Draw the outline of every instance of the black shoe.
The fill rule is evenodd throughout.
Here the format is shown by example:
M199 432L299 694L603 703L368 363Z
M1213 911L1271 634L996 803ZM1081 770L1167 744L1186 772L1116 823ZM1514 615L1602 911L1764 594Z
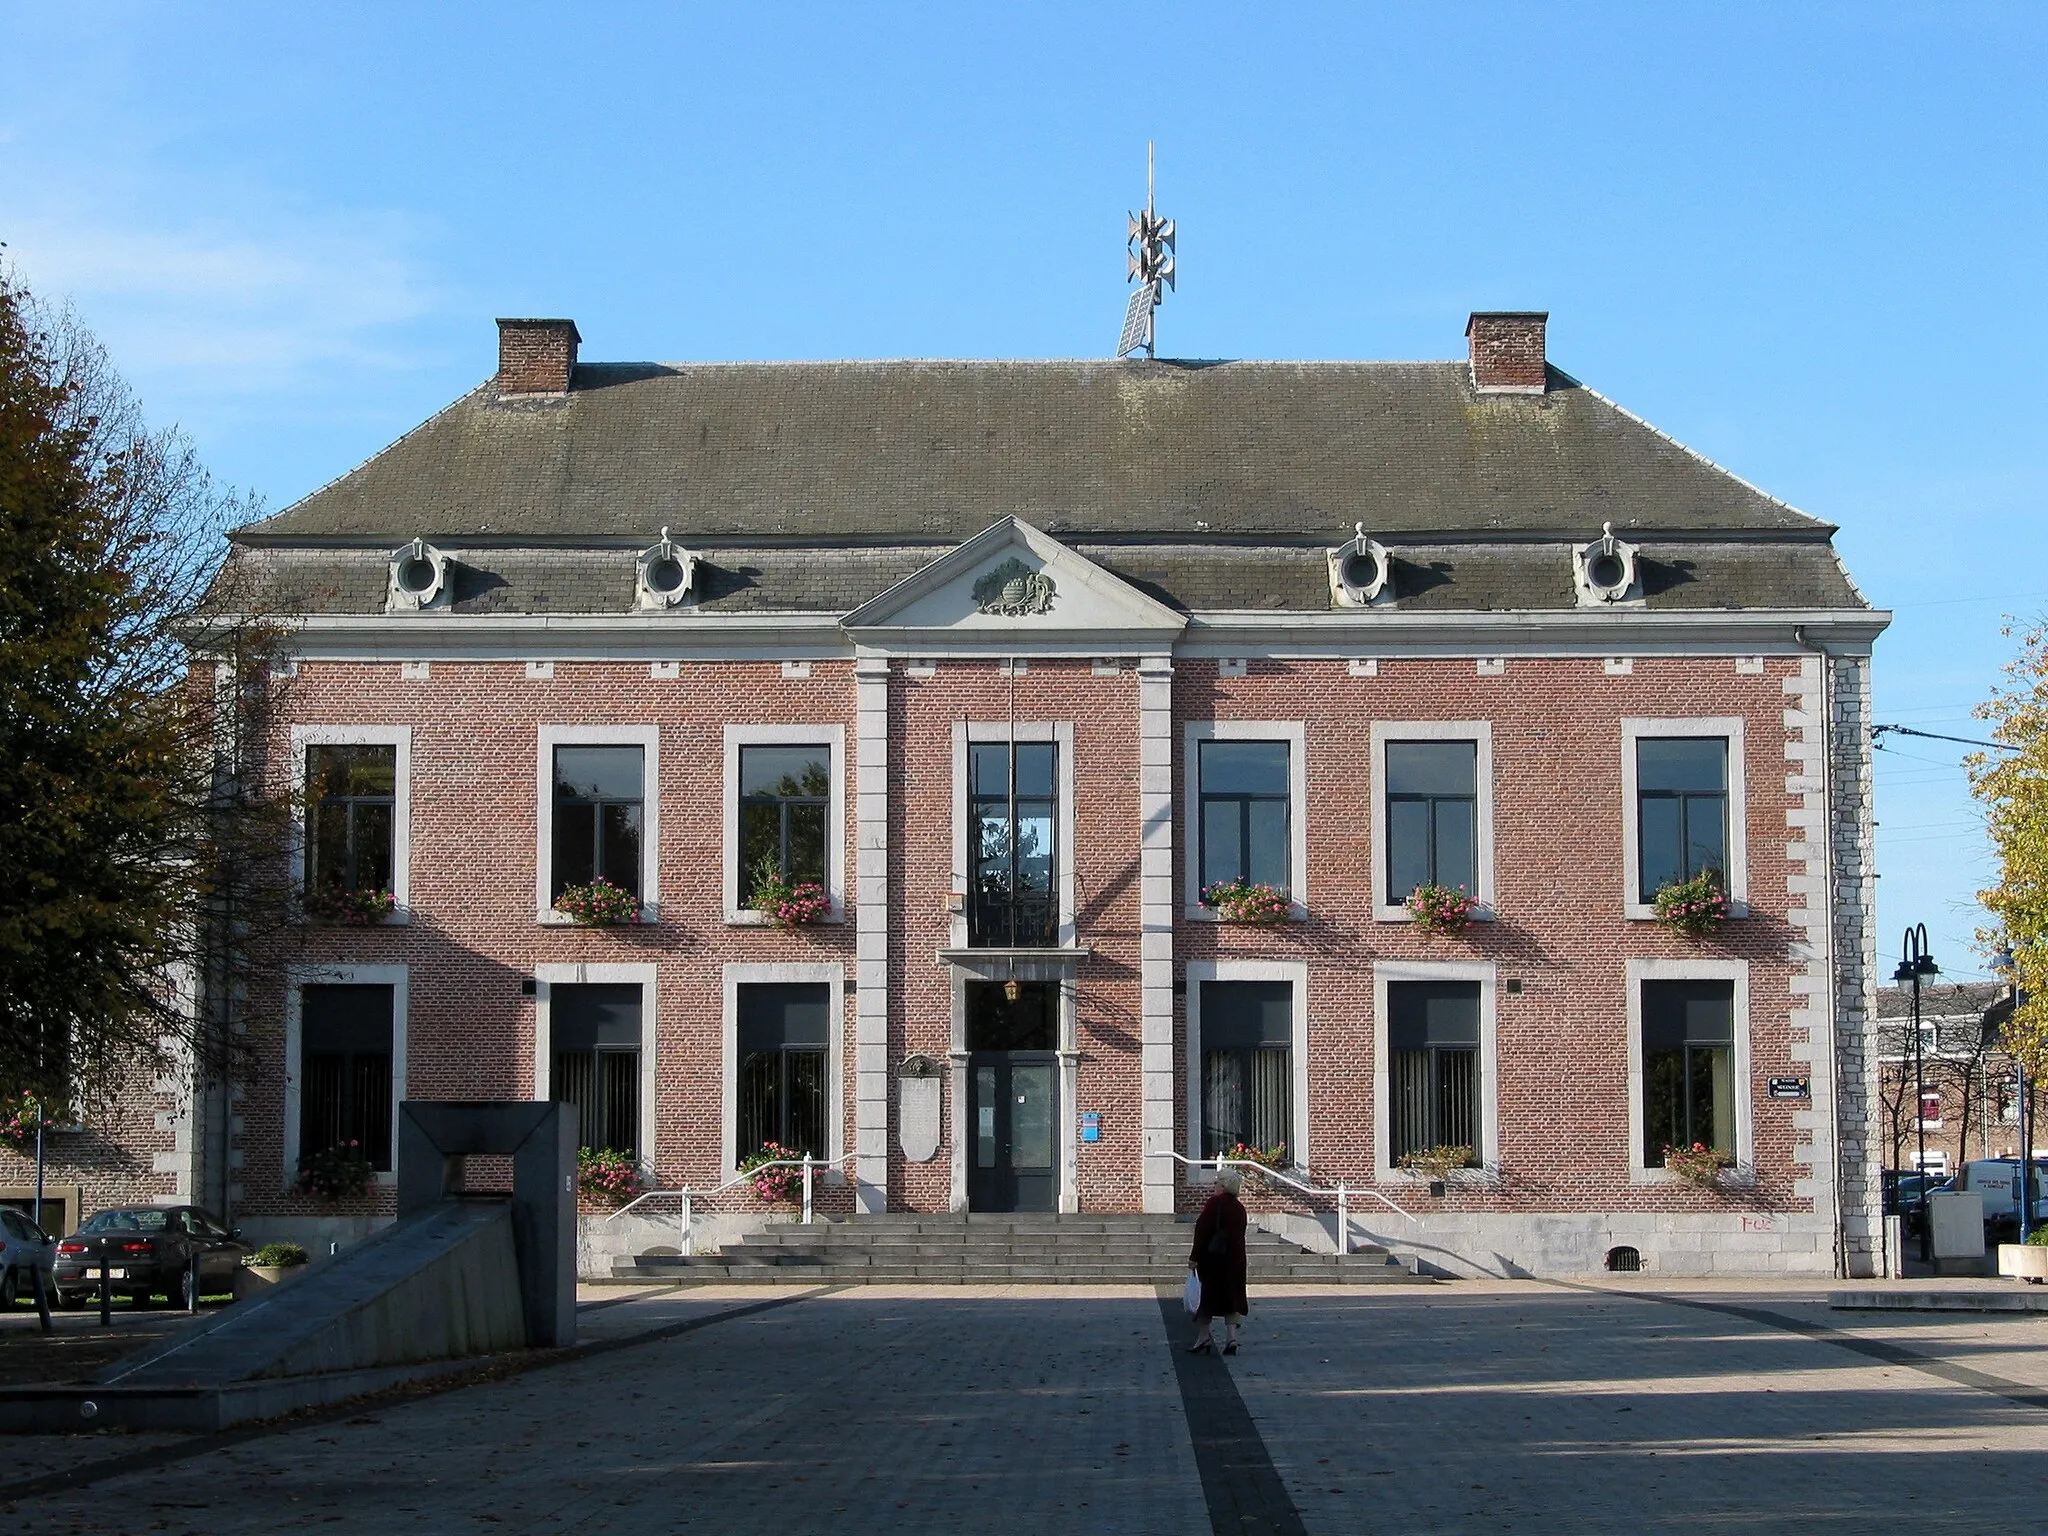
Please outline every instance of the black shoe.
M1232 1341L1225 1344L1223 1348L1222 1353L1227 1356L1235 1356L1239 1350L1236 1341Z
M1214 1353L1214 1347L1213 1340L1205 1338L1189 1346L1186 1352L1194 1354Z

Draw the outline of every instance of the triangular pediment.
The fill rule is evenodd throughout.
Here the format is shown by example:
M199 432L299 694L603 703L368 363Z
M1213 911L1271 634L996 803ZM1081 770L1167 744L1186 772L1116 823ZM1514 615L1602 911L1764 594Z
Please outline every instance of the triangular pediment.
M1186 624L1186 618L1032 525L1013 517L1003 519L845 616L841 625L862 643L886 648L1056 651L1093 655L1141 644L1170 645Z

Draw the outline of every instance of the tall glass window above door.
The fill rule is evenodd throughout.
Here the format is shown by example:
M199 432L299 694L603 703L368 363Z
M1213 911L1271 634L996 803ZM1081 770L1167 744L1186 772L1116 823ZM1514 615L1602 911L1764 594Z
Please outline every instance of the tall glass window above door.
M968 908L969 943L974 947L1050 948L1058 943L1057 746L1049 742L972 743L968 749L971 880Z

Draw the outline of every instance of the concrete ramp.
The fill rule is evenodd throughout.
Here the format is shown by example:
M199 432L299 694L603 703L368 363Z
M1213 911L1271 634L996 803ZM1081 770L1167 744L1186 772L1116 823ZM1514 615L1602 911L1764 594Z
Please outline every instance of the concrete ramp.
M354 1249L254 1297L201 1319L105 1369L93 1383L0 1390L0 1430L61 1432L85 1428L212 1430L231 1423L336 1401L471 1364L475 1357L524 1347L528 1342L509 1204L450 1202L385 1229Z
M531 1346L563 1346L574 1342L575 1109L556 1103L406 1102L399 1107L397 1222L349 1251L120 1360L90 1383L0 1389L0 1431L61 1432L90 1428L213 1430L232 1423L340 1401L411 1380L458 1371L483 1356ZM464 1157L509 1155L514 1165L514 1189L504 1197L456 1196Z

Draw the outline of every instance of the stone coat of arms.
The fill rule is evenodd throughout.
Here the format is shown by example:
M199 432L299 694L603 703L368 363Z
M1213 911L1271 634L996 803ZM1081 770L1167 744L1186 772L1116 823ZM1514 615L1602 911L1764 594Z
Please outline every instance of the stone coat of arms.
M986 574L972 587L972 595L981 613L1009 616L1026 616L1043 614L1049 611L1056 593L1054 582L1041 571L1035 571L1013 556Z

